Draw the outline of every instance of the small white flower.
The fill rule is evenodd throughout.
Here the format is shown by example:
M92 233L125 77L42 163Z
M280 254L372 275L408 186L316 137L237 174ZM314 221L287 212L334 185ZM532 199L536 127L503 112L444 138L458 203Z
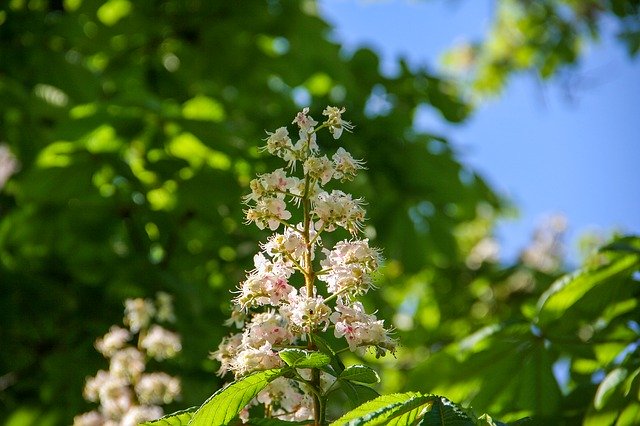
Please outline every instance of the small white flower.
M351 351L357 351L369 347L374 347L377 356L385 355L387 351L395 352L396 341L388 335L388 331L384 328L382 320L378 320L374 315L365 313L363 306L360 302L355 302L350 305L345 305L342 301L338 300L336 307L336 311L331 316L331 321L335 324L334 333L336 338L345 337Z
M250 307L269 305L275 306L279 305L282 300L286 300L288 296L297 290L287 282L293 271L292 265L281 258L275 258L272 262L261 253L259 253L254 256L255 269L248 274L245 281L240 284L238 294L234 300L235 303L245 310Z
M182 349L180 336L176 333L169 331L158 325L153 325L143 337L140 342L140 346L145 349L148 355L159 361L166 359L175 357L178 352Z
M95 342L96 349L107 358L112 356L117 350L122 349L131 338L131 333L126 329L116 326L112 326L107 334Z
M300 112L298 112L296 116L292 122L292 124L297 124L301 132L304 132L305 135L313 131L314 126L315 126L319 123L308 115L309 109L310 108L306 107Z
M259 229L263 229L266 227L273 231L277 230L281 221L285 221L291 218L291 213L287 211L285 202L281 199L272 197L273 198L262 198L258 200L255 207L246 210L245 213L247 222L255 222Z
M181 389L180 380L165 373L161 372L155 372L157 373L143 374L135 385L135 390L139 402L143 404L168 404L174 401L180 395Z
M103 426L106 421L105 417L97 411L91 411L74 417L73 426Z
M324 185L330 181L333 176L334 172L333 163L325 156L319 157L311 156L304 162L303 169L305 174L310 176L313 180L321 182L322 185Z
M334 165L334 178L343 181L354 179L359 169L365 169L363 161L354 159L349 152L340 147L333 156L332 158Z
M333 250L324 250L326 258L321 263L322 268L326 273L318 275L318 279L327 283L327 287L330 293L342 293L347 290L351 295L356 295L366 293L372 285L372 281L371 274L378 269L380 261L380 254L378 250L369 247L367 238L363 240L347 241L342 241L336 244Z
M134 334L142 329L148 326L156 311L152 301L140 298L135 299L127 299L125 302L125 315L124 322Z
M255 314L243 333L242 342L243 346L258 348L268 343L272 346L278 346L290 344L294 338L287 328L286 322L282 316L271 311Z
M279 127L274 133L267 132L268 135L266 148L265 149L271 154L281 157L287 152L293 148L292 142L289 137L288 130L284 127Z
M137 378L145 369L145 359L143 354L137 349L133 347L128 347L117 352L112 356L110 364L110 373L116 377L127 379Z
M218 350L211 353L210 358L218 361L222 364L217 373L220 376L224 376L227 372L232 371L234 361L242 343L243 333L237 333L223 338L218 347Z
M239 351L232 364L232 370L238 378L254 371L271 369L280 367L284 365L283 362L276 352L273 351L271 346L268 342L259 348L247 347Z
M328 117L325 122L329 127L329 131L333 134L334 139L338 139L341 135L344 130L351 131L354 126L349 122L342 119L341 114L347 110L344 107L340 108L329 106L327 106L322 114Z
M152 406L144 405L142 406L135 406L130 409L124 416L121 421L119 426L136 426L140 423L144 422L158 419L163 416L163 411L161 407L157 406Z
M0 144L0 191L2 189L10 177L20 169L20 164L17 159L12 153L9 148L6 144Z
M361 231L365 215L365 211L361 206L363 200L357 199L352 199L351 195L338 190L333 190L330 194L323 191L316 196L314 202L314 206L311 213L316 217L315 228L319 230L322 228L330 232L334 230L336 225L344 228L354 235Z
M292 124L297 124L299 128L299 140L293 149L299 153L299 159L303 159L307 154L307 148L310 153L316 153L319 148L316 141L316 135L313 127L319 123L309 116L308 117L309 108L305 107L302 111L298 113L292 122Z
M121 378L114 377L108 372L103 370L99 370L95 377L88 377L85 384L83 395L86 400L93 402L99 402L100 398L100 390L106 387L121 387L127 385L127 381Z
M323 296L308 297L303 288L299 294L293 294L289 297L287 305L283 305L280 309L280 313L287 321L293 333L298 334L302 333L307 334L319 330L325 331L329 324L329 318L331 314L331 309L325 304Z
M128 384L119 387L119 383L116 379L115 381L108 382L100 389L99 396L102 414L111 419L119 419L129 411L134 404L133 394Z

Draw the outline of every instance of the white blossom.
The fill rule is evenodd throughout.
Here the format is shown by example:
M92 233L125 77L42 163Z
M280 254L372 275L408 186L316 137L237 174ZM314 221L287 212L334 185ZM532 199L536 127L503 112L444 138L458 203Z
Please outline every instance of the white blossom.
M364 169L364 162L360 160L355 160L350 153L345 150L340 146L332 158L334 165L334 178L343 181L354 179L359 169Z
M292 141L289 137L288 130L284 127L279 127L274 133L267 132L269 138L266 139L267 143L265 148L269 153L277 156L283 158L293 147Z
M130 409L123 417L121 421L120 426L137 426L139 423L157 419L163 416L163 412L162 408L158 406L153 406L144 405L140 406L135 406Z
M276 368L283 366L284 364L277 352L273 351L271 346L268 342L258 348L250 347L242 348L237 354L232 363L232 369L236 375L236 377L240 377L252 372L260 370L264 370Z
M351 131L354 126L350 122L343 120L341 114L347 110L344 107L340 108L329 106L327 106L322 114L328 117L325 123L329 126L329 130L335 139L339 139L342 134L343 130Z
M310 176L312 180L319 181L323 185L327 184L330 181L334 174L334 164L325 156L320 157L310 156L303 164L304 174Z
M304 290L297 294L292 294L288 299L288 304L283 305L280 309L280 312L287 321L293 332L298 334L302 333L307 334L319 330L325 331L330 323L329 318L331 314L331 309L326 305L322 296L309 297Z
M270 237L266 243L261 245L263 251L278 261L289 264L291 259L299 264L303 264L306 250L306 244L303 235L303 224L299 222L294 229L290 228L286 228L282 234L275 234ZM316 245L321 241L317 235L316 229L309 229L309 238ZM312 260L314 257L315 252L312 252Z
M271 311L255 314L243 333L242 340L243 347L251 347L258 348L268 343L272 346L279 346L291 343L294 339L293 335L288 331L286 321L281 315Z
M342 241L336 244L333 250L324 250L326 258L321 263L322 268L326 273L319 275L318 279L327 283L327 287L330 293L342 293L346 291L350 294L355 295L366 293L372 285L372 281L371 274L378 269L380 261L380 254L378 250L369 247L368 239L363 240L347 241Z
M169 331L158 325L153 325L142 338L140 344L141 347L146 350L147 354L159 361L166 359L175 357L178 352L182 349L180 336L176 333Z
M102 426L106 423L106 418L98 411L91 411L74 417L73 426Z
M125 315L124 322L129 328L131 332L136 333L149 325L156 312L154 305L150 300L139 298L134 299L127 299L125 302Z
M122 349L131 338L131 333L126 329L116 326L112 326L109 332L95 342L95 346L98 351L106 357L111 357L117 350Z
M324 229L330 232L336 229L336 225L344 228L354 235L361 231L365 213L364 209L361 207L362 199L352 199L351 195L338 190L334 190L330 193L323 191L316 196L314 202L314 207L312 211L313 216L317 218L315 225L316 230Z
M384 328L383 321L377 319L375 315L366 313L360 301L349 305L344 304L339 300L336 306L336 311L331 316L331 320L335 325L334 334L336 338L345 337L351 351L357 351L361 348L374 347L376 351L377 356L383 355L388 351L395 352L396 342L388 335L388 331Z
M6 144L0 144L0 191L2 189L10 177L20 169L20 164L17 159L12 153L9 148Z
M242 343L243 335L242 333L236 333L222 339L221 343L219 344L218 349L210 354L210 358L214 359L220 362L221 365L217 373L219 376L223 376L227 374L227 372L232 371L234 361L240 349Z
M150 299L126 299L124 322L129 326L129 330L116 326L111 327L108 333L96 341L95 346L104 355L110 359L109 371L99 370L95 376L87 378L83 393L86 400L100 404L96 410L74 417L74 426L133 426L145 421L157 419L163 415L163 409L155 404L166 404L176 399L180 393L180 380L161 372L145 373L147 356L160 360L175 356L181 349L180 338L178 334L171 332L158 325L151 325L151 321L154 317L159 320L170 321L175 319L171 301L171 296L161 292L157 296L157 308ZM134 338L133 334L138 334L138 348L127 343Z
M257 201L255 207L247 209L245 212L247 223L255 222L259 229L263 229L267 227L274 232L280 225L281 221L285 221L291 218L291 213L286 210L286 204L282 199L275 197L271 197L269 198L262 198Z
M181 389L180 380L165 373L161 372L153 372L155 373L143 374L135 385L135 391L139 402L143 404L168 404L174 401L180 395Z
M116 382L108 382L105 386L101 388L99 392L101 408L102 413L108 418L115 420L122 418L134 405L134 399L132 391L130 387L126 385L122 386L118 386Z
M288 283L286 274L281 274L279 270L269 271L265 271L257 270L247 276L246 280L241 283L238 296L233 300L244 309L254 306L263 306L265 305L278 306L281 301L286 299L292 294L296 292L296 289Z
M316 152L318 148L315 142L314 126L315 126L319 123L308 115L309 109L307 106L302 111L298 113L292 122L292 124L297 124L299 128L299 135L301 140L306 141L307 137L311 137L311 144L310 148L311 152Z
M282 199L288 193L293 189L298 187L300 183L299 179L295 177L289 177L284 170L280 168L273 172L264 174L255 179L252 179L250 184L251 193L243 198L247 201L252 201L256 202L265 197L269 196Z
M130 379L137 378L145 369L145 359L144 354L134 347L128 347L115 353L111 359L110 366L110 373L117 377L125 379Z

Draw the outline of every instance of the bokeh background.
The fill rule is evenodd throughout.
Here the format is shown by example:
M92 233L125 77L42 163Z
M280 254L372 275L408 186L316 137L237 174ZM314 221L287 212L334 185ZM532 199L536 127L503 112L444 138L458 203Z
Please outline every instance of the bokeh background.
M464 44L452 39L440 68L431 50L419 61L389 56L381 46L357 47L351 13L342 2L251 0L239 2L192 0L9 0L0 7L0 420L6 425L66 425L92 406L81 399L84 380L107 362L94 350L93 341L121 319L124 299L165 291L174 295L183 348L181 357L164 369L183 378L183 400L170 408L196 406L223 384L207 355L229 331L223 324L230 312L230 291L241 281L266 233L244 225L241 200L252 176L280 166L258 150L266 131L287 124L303 105L318 117L326 105L346 106L346 117L358 127L340 140L355 157L366 159L368 170L345 189L368 200L367 234L387 259L377 291L367 295L366 304L393 325L402 344L396 358L368 359L383 375L380 391L435 390L506 419L536 413L541 421L562 418L570 423L581 420L612 359L629 346L610 341L605 359L589 351L591 336L575 343L590 364L577 372L568 368L566 347L549 351L532 327L522 327L501 341L523 339L532 351L522 353L500 346L483 367L459 369L459 360L443 352L485 326L529 320L538 297L568 268L563 241L565 219L552 217L523 242L524 231L515 239L502 238L508 254L501 257L495 232L510 235L510 229L495 226L528 199L525 191L514 194L502 175L472 156L506 132L511 151L501 153L497 163L513 167L538 149L527 128L512 130L518 121L479 124L486 102L498 102L526 75L543 89L579 72L585 52L601 37L633 58L640 46L639 1L498 0ZM623 196L601 201L605 217L617 209L618 198L638 214L637 168L628 169L638 151L627 137L637 138L637 80L632 80L623 115L605 120L606 136L584 144L597 157L602 150L618 151L614 143L623 137L625 175L598 193ZM574 162L556 163L552 153L531 160L544 172L540 184L549 190L572 173ZM544 140L580 159L557 122ZM423 27L441 28L449 17L418 8ZM602 224L606 230L612 223L638 231L638 220L625 215ZM407 18L388 16L387 28L378 23L380 37ZM582 240L584 254L606 237L594 234ZM575 180L575 192L594 193L590 181ZM612 179L595 164L589 169L592 176ZM477 7L471 0L455 2L460 10ZM638 290L630 290L619 297L635 297ZM628 306L617 313L634 317ZM332 149L333 141L321 141L324 149ZM399 1L392 8L414 7ZM626 318L615 325L628 329ZM570 263L582 261L575 253Z

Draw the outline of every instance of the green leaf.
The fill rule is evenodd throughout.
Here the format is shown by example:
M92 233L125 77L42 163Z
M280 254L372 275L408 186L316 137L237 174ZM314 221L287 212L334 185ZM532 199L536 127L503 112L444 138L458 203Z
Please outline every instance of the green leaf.
M616 426L636 425L640 424L640 403L636 402L631 402L620 414L616 423Z
M320 368L329 364L331 360L330 357L322 353L314 351L309 351L298 349L284 349L279 352L280 358L289 366L295 368Z
M611 396L627 377L628 371L623 368L616 368L607 374L603 381L599 385L594 398L594 405L597 410L601 410L605 405Z
M364 385L360 385L352 382L341 382L340 388L345 394L350 402L352 407L355 408L362 404L367 402L380 396L380 394L374 389L370 387Z
M330 425L332 426L347 425L351 426L400 425L410 424L426 407L434 401L437 397L430 395L423 395L413 392L399 394L383 395L368 402L347 413Z
M640 238L635 236L624 236L626 237L619 238L612 242L600 248L601 252L611 251L618 252L622 252L640 254Z
M345 365L329 344L329 343L319 336L314 334L312 337L314 343L317 347L319 351L329 356L331 360L330 365L338 374L345 370Z
M475 422L455 404L443 397L439 397L433 404L430 410L425 415L419 425L420 426L474 426Z
M362 365L353 365L348 367L342 372L338 378L341 380L345 380L369 384L379 383L380 378L377 373L377 372L369 367Z
M194 426L226 425L269 383L284 374L288 369L284 368L263 371L251 374L226 386L215 393L197 410L188 424Z
M192 407L187 409L175 412L164 416L159 419L145 422L140 424L143 426L184 426L189 424L189 422L195 413L198 407Z
M540 298L538 304L538 315L537 320L539 324L543 325L558 319L563 315L566 310L575 304L588 292L597 286L604 285L619 277L628 275L638 268L639 265L638 256L632 255L619 257L608 264L595 269L585 269L579 270L572 274L566 275L554 283Z
M282 420L274 418L250 418L247 424L254 426L304 426L309 425L309 421L301 421L295 422Z
M464 341L450 346L430 357L414 369L406 386L416 390L441 394L465 404L471 404L477 411L501 414L499 407L507 407L514 412L534 412L540 415L553 416L557 414L562 395L553 373L554 356L545 348L545 341L532 334L529 324L524 323L494 328L487 327Z

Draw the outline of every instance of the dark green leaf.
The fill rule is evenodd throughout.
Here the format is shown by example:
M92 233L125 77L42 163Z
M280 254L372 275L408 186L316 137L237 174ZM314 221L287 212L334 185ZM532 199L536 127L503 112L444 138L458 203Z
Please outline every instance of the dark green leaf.
M639 263L638 256L632 255L615 258L611 263L595 269L585 269L579 270L572 274L566 275L554 283L540 298L538 304L538 313L537 320L539 324L543 325L560 318L565 312L569 308L575 304L588 292L594 288L601 285L605 285L619 277L629 275L634 271L638 269Z
M329 344L321 337L317 335L313 335L313 341L321 352L329 356L331 359L330 365L336 373L341 373L345 369L345 365Z
M344 392L352 406L354 408L371 400L381 395L374 389L370 387L350 382L341 382L340 389Z
M457 406L446 398L440 397L433 402L430 410L426 413L418 425L421 426L474 426L475 422L464 412Z
M561 393L553 373L554 358L546 348L544 340L533 335L528 324L515 324L510 326L485 328L461 343L455 344L432 356L414 369L412 376L407 386L414 389L446 395L450 398L472 406L480 412L491 412L497 407L507 407L511 411L525 411L548 415L556 415L561 397Z

